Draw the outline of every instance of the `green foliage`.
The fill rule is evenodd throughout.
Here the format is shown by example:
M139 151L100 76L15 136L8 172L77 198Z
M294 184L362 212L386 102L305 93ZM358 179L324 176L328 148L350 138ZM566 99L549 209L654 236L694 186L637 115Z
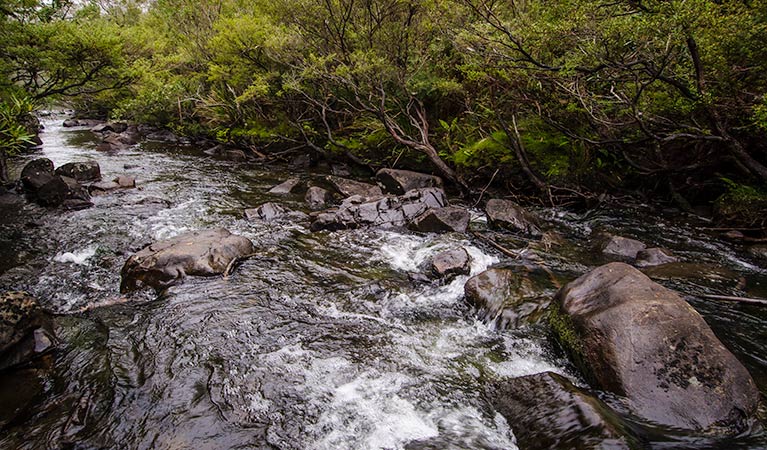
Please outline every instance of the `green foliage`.
M747 226L763 226L765 221L765 212L767 212L767 191L762 187L757 187L739 183L724 177L720 179L724 184L726 188L726 192L719 197L715 203L718 216L722 219L732 223L740 223Z
M34 104L26 97L17 97L12 95L6 100L0 102L0 151L7 155L12 155L30 145L34 136L26 127L25 123L34 109Z

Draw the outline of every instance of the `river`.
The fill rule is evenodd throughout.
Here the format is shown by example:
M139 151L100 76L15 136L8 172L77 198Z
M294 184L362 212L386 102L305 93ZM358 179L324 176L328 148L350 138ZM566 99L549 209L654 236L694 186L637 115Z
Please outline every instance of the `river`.
M530 246L525 258L511 259L463 234L432 235L393 229L371 229L312 233L299 222L286 220L269 223L243 219L243 210L271 200L294 209L306 209L301 196L270 196L267 189L297 173L302 179L321 183L326 172L218 161L191 147L148 144L109 154L97 151L98 140L86 128L62 128L60 116L44 120L43 149L10 161L13 176L33 157L48 157L57 166L71 161L98 160L104 180L123 174L135 176L139 187L93 197L93 208L70 212L26 204L17 212L0 218L0 288L28 290L57 315L58 346L47 366L0 374L0 416L2 448L39 448L238 449L243 448L376 449L381 448L514 449L513 425L490 407L483 394L491 381L546 371L558 372L583 385L574 370L550 341L543 324L499 329L478 321L463 299L464 275L446 283L418 283L407 276L437 252L463 245L472 257L472 275L498 262L525 267L536 261L565 283L600 263L588 245L592 229L605 229L668 248L697 265L681 275L658 274L658 281L683 293L751 373L764 395L767 390L767 308L706 300L696 296L705 293L767 297L767 271L740 249L701 229L702 222L641 207L575 213L553 208L535 210L570 243L559 247ZM127 258L145 245L186 231L219 226L252 239L259 255L247 260L228 278L190 278L159 296L146 291L126 298L119 293L119 271ZM661 433L647 436L654 448L766 448L767 440L763 434L723 442ZM540 298L550 298L557 290L552 284L539 283ZM476 227L483 228L482 211L472 210Z

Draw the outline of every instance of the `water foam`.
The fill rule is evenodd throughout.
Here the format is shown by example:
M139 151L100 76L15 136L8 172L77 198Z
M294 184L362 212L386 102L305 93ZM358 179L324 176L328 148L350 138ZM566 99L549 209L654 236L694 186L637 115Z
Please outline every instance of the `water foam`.
M92 258L96 254L97 247L94 245L84 248L86 249L77 250L73 252L69 252L59 253L55 256L54 255L53 261L63 263L72 263L78 265L88 265L88 259Z

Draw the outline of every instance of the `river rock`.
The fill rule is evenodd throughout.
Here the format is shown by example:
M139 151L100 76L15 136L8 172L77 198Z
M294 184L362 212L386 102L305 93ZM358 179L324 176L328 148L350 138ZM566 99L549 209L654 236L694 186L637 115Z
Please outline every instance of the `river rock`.
M120 189L120 185L114 181L107 181L105 182L99 182L93 183L89 185L89 191L92 195L96 195L110 191Z
M121 188L136 188L136 181L135 177L127 175L118 175L113 181Z
M276 194L283 195L289 194L296 190L300 183L300 180L296 178L291 178L282 183L271 188L268 193L272 194Z
M25 292L14 292L0 293L0 370L8 368L25 362L51 348L54 340L52 316L41 308L37 300Z
M244 151L240 149L231 149L219 144L204 151L205 154L216 157L222 159L231 161L240 162L247 160L248 157Z
M110 145L115 149L121 149L138 143L136 137L132 134L124 133L106 132L105 136L101 142Z
M76 127L85 126L92 127L98 125L104 121L97 119L83 119L72 118L66 119L63 123L63 127Z
M256 208L246 209L244 213L247 220L255 220L272 221L281 217L285 216L291 212L290 210L276 203L269 202L261 205Z
M587 377L601 389L624 397L627 405L635 414L654 424L714 434L740 433L749 429L758 407L759 393L750 375L737 359L721 343L699 314L676 293L652 281L636 269L626 264L617 262L602 266L563 287L557 295L550 321L561 342Z
M626 260L635 260L639 251L646 249L646 245L640 241L620 236L604 235L601 238L600 247L603 254L609 257L614 257Z
M443 185L441 177L405 170L399 170L386 168L379 170L376 174L376 178L384 187L387 193L401 195L408 191L415 189L435 187L440 189Z
M337 191L344 197L358 196L368 198L370 199L383 197L383 193L380 187L369 183L365 183L336 176L328 176L327 179L335 189Z
M117 133L121 133L127 130L128 126L125 122L107 122L105 123L101 123L91 128L91 131L97 133L113 132Z
M129 258L121 271L121 292L129 292L145 287L160 289L179 283L188 275L201 276L211 276L223 273L233 259L254 253L254 247L251 241L244 237L231 234L227 229L219 228L188 233L149 245Z
M680 261L679 259L666 249L656 248L650 248L648 249L640 250L636 255L635 265L641 268L661 265Z
M493 323L500 328L505 328L539 320L548 304L548 298L550 287L533 281L529 275L530 269L522 267L493 267L469 279L464 286L465 299L476 308L478 317L485 323ZM532 269L533 273L541 269Z
M368 226L380 226L385 227L404 226L430 208L439 208L447 206L447 200L443 191L437 188L427 188L410 191L402 196L387 196L373 200L357 195L345 199L337 209L327 211L317 215L311 225L311 231L350 229Z
M325 208L330 201L332 201L332 196L330 192L320 187L312 186L307 191L305 197L306 202L312 210L319 210Z
M490 226L497 229L508 229L506 230L521 232L532 235L540 235L541 231L536 223L537 219L513 201L500 199L492 199L487 202L485 209Z
M32 192L36 191L54 177L54 166L52 160L45 158L39 158L27 163L22 170L20 177L23 186L28 192Z
M179 138L174 133L169 130L161 129L147 128L143 128L139 127L139 132L146 133L145 137L147 141L172 144L175 144L179 142Z
M445 251L439 253L433 257L430 263L432 273L439 278L448 277L456 275L469 275L471 268L471 257L464 247Z
M466 209L457 207L442 207L444 208L430 209L417 217L411 222L410 227L413 230L423 232L448 232L452 231L464 233L467 230L470 218L470 214Z
M101 179L100 167L97 161L91 160L88 161L67 163L59 167L55 170L55 174L68 177L76 180L80 182L97 181Z
M635 443L635 438L629 435L617 416L601 401L574 386L568 379L551 372L544 372L497 383L488 390L488 394L494 407L512 426L519 448L527 450L571 449L622 449L641 448Z

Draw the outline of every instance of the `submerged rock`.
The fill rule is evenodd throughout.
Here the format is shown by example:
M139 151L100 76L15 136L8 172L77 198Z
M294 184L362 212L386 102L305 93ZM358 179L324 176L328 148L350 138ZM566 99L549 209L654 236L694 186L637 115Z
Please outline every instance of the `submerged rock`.
M105 123L101 123L91 128L91 131L97 133L103 133L110 132L121 133L127 130L128 126L125 122L107 122Z
M378 186L371 184L334 176L328 176L327 179L331 184L342 196L347 197L358 196L370 199L379 198L384 195L382 191Z
M15 366L28 361L32 358L50 349L53 345L54 337L52 316L40 307L36 299L27 293L13 291L0 294L0 370Z
M431 208L441 208L447 205L447 200L442 190L436 188L415 189L402 196L387 196L374 200L359 196L354 196L346 199L337 209L324 212L317 215L311 225L311 231L350 229L368 226L381 226L385 227L404 226L415 218Z
M231 234L228 230L220 228L187 233L167 240L154 243L139 251L128 259L121 272L121 292L129 292L145 287L160 289L179 283L188 275L207 276L222 274L233 259L254 253L254 247L251 241L244 237Z
M451 231L460 232L466 232L470 218L470 214L466 209L457 207L444 207L436 209L430 209L417 217L411 222L410 228L416 231L425 232L447 232Z
M485 209L490 226L497 229L505 229L524 233L532 235L540 235L542 230L536 225L537 219L513 201L498 199L492 199L487 202Z
M471 257L464 247L460 248L441 252L433 257L430 263L432 273L436 276L440 278L458 275L469 275L471 268Z
M493 323L500 328L504 328L538 320L543 314L548 302L547 292L549 287L532 279L540 275L547 276L547 274L537 274L535 269L515 267L495 267L487 270L469 279L464 286L464 293L467 301L476 308L480 319L486 323Z
M741 433L749 429L758 407L759 393L749 373L721 343L699 314L676 293L652 281L636 269L624 263L612 263L598 268L570 283L559 291L550 321L560 340L587 377L600 388L624 397L629 408L640 417L654 424L715 434Z
M68 177L76 180L79 182L100 181L101 177L100 167L97 161L90 160L88 161L67 163L59 167L55 170L55 174Z
M387 193L401 195L411 190L415 189L436 187L441 188L443 184L440 177L407 170L385 169L381 169L375 174L378 180L384 187Z
M67 128L70 127L76 127L85 126L92 127L104 122L103 120L95 119L86 119L70 118L63 121L63 127Z
M546 372L517 378L495 384L487 393L494 407L512 426L520 448L527 450L570 449L624 449L639 448L634 437L629 434L617 416L601 401L574 386L568 379L551 372Z
M661 265L679 261L679 259L667 250L659 248L651 248L647 249L641 250L636 254L636 260L635 265L638 267L648 267Z

